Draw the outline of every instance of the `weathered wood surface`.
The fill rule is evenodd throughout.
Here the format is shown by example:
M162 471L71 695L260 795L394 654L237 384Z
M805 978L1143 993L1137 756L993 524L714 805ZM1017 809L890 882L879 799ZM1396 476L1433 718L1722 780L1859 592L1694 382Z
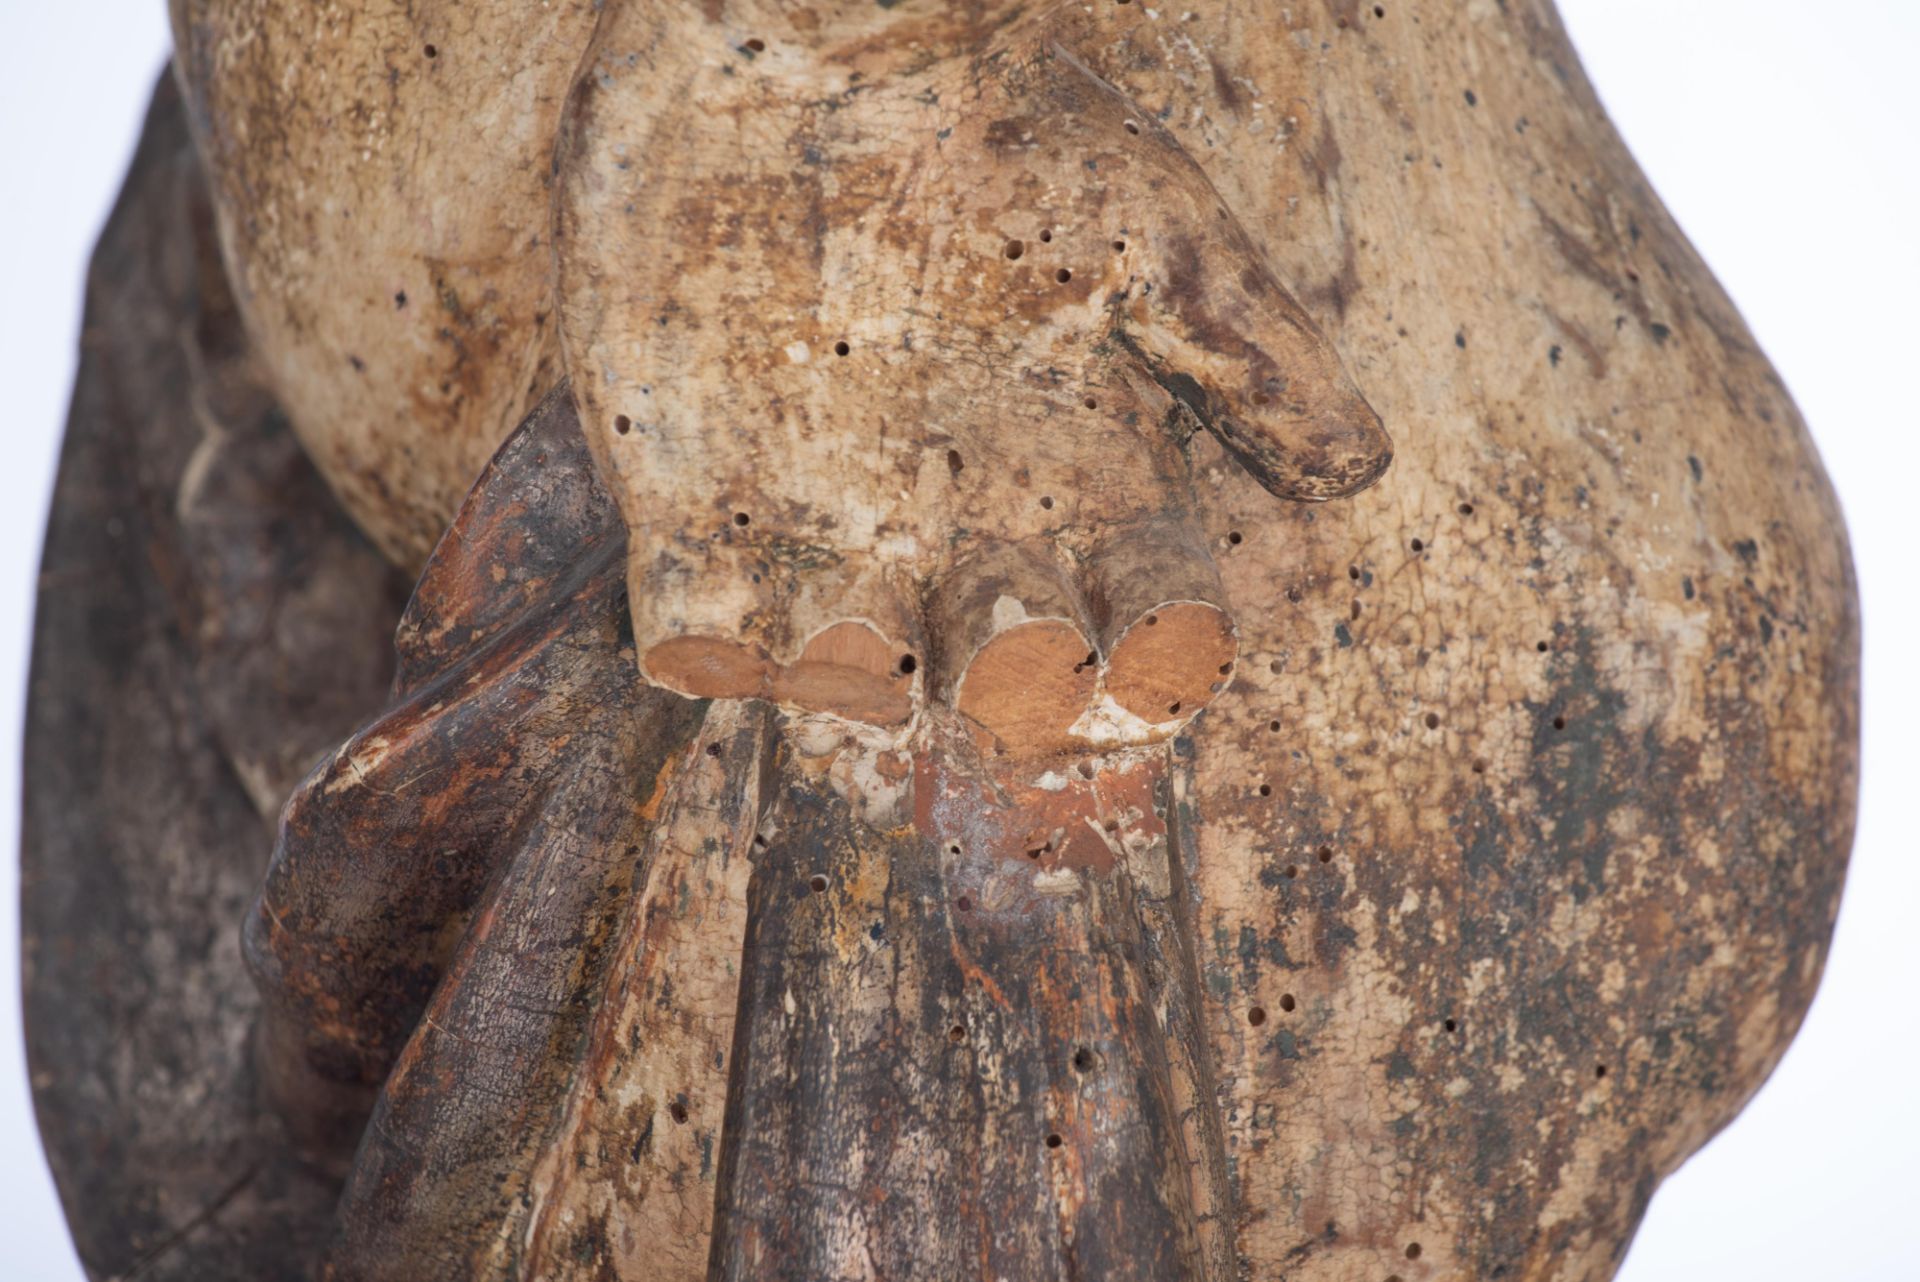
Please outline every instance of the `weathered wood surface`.
M223 0L168 0L194 131L209 171L237 299L268 371L308 452L362 528L399 563L417 571L487 458L559 376L547 246L548 155L569 86L599 5L592 0L555 0L477 10L456 0L393 0L326 6Z
M250 1049L258 1000L242 962L235 925L258 889L279 806L299 776L385 700L392 628L405 587L338 509L251 371L217 256L206 198L174 90L162 84L124 193L100 242L89 279L82 360L41 568L28 716L22 863L25 1009L33 1093L51 1165L85 1265L94 1278L300 1280L325 1237L337 1186L294 1160L277 1116L258 1102Z
M267 997L284 1110L350 1164L333 1277L517 1276L536 1190L553 1196L574 1170L534 1181L582 1072L575 1060L594 1033L603 990L622 992L656 957L626 942L635 925L661 916L651 897L672 880L655 848L663 804L687 790L679 778L708 760L691 741L699 707L634 681L624 590L625 529L597 483L564 393L553 396L492 463L429 566L401 627L397 707L349 741L291 801L264 890L248 921L247 956ZM376 1091L380 1098L362 1141L357 1130ZM730 796L718 780L699 796Z
M1171 763L1162 752L1115 756L1036 787L1013 765L983 776L972 737L955 722L893 763L892 809L841 773L863 746L857 725L821 716L785 726L751 703L693 704L637 681L625 607L624 536L562 389L541 406L490 466L432 561L403 623L396 708L357 734L295 793L245 943L266 998L268 1086L313 1160L350 1166L324 1277L839 1277L856 1257L880 1274L1055 1276L1064 1267L1106 1277L1228 1276L1226 1161L1218 1127L1196 1107L1207 1096L1198 979L1180 906L1190 872L1173 870Z
M1843 526L1802 423L1742 324L1620 147L1544 0L1495 5L1097 6L789 6L618 2L485 19L439 0L362 4L312 20L233 0L176 4L184 76L258 362L357 517L409 565L451 520L402 632L398 700L302 788L248 934L269 1011L265 1086L316 1171L349 1171L324 1268L331 1277L1588 1279L1610 1275L1659 1181L1737 1110L1779 1058L1817 984L1852 832L1858 621ZM147 1117L126 1077L85 1097L98 1119L42 1103L89 1259L116 1258L119 1205L147 1214L183 1178L148 1161L109 1178L87 1162L100 1124ZM84 1023L49 1023L92 976L36 949L36 1069L85 1078L125 999L95 994ZM406 159L457 128L517 39L527 44L510 131L453 189ZM105 725L187 705L217 725L241 668L188 662L94 708ZM486 353L467 340L472 290L416 289L450 250L506 235L531 253L492 273ZM97 890L151 940L242 915L227 881L220 901ZM82 698L89 679L44 654L116 654L44 605L35 707ZM66 882L139 863L152 838L128 822L62 847ZM1394 435L1394 465L1345 471L1290 432L1323 403L1350 460L1376 456L1372 410ZM577 385L540 404L455 517L473 467L549 383L555 326ZM391 409L444 379L450 350L480 379L466 408ZM201 1030L252 1014L222 951ZM246 1276L205 1229L176 1251L205 1277ZM29 780L44 816L89 788L76 765ZM287 741L225 733L236 758L299 759L310 720ZM78 929L73 891L28 902L43 939ZM137 623L158 588L126 567L109 605ZM69 494L125 462L71 447ZM79 713L33 731L75 763ZM322 1267L308 1219L276 1268ZM301 642L344 663L337 619ZM691 703L640 675L746 700ZM549 227L545 127L561 125ZM179 813L132 791L119 812ZM684 668L646 657L691 638Z
M1132 624L1178 596L1124 602L1138 590L1218 583L1194 523L1186 446L1202 425L1221 439L1259 484L1287 498L1341 498L1377 480L1392 454L1385 433L1324 340L1175 135L1079 59L1094 48L1075 7L923 6L887 23L846 5L819 15L748 3L717 23L694 3L615 5L596 29L557 155L556 254L563 344L588 434L637 537L631 584L643 667L655 681L702 695L739 693L688 670L684 649L736 641L750 653L792 663L820 629L854 618L923 655L917 601L954 592L953 567L1000 544L1037 545L1074 565L1075 611L1093 619L1103 659ZM1147 711L1146 726L1180 720L1200 707L1176 698ZM726 45L735 22L761 46L744 59Z

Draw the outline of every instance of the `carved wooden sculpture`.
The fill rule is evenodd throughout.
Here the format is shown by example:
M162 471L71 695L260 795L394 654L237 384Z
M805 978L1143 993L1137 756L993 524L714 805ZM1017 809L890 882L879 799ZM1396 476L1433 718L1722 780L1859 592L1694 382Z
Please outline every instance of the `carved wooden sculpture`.
M1852 830L1858 625L1841 518L1788 396L1609 128L1545 0L1480 5L1060 4L573 0L481 10L443 0L313 6L173 0L179 57L96 263L87 345L43 572L31 722L25 882L30 1036L43 1128L82 1251L95 1277L411 1279L1578 1279L1610 1276L1659 1180L1733 1115L1778 1059L1817 983Z

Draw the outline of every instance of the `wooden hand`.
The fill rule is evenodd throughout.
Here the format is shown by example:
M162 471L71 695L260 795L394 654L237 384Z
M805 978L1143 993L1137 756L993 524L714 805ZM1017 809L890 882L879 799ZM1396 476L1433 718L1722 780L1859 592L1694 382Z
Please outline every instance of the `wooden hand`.
M1216 571L1193 519L1187 440L1204 428L1270 492L1295 501L1343 497L1375 481L1390 460L1390 442L1334 355L1174 137L1058 43L1064 18L1050 10L950 52L781 25L747 38L685 5L627 5L608 10L578 88L557 162L561 323L583 422L633 533L630 585L640 662L647 679L689 695L762 699L881 724L904 724L928 697L952 702L1008 754L1155 742L1183 726L1230 677L1237 644Z

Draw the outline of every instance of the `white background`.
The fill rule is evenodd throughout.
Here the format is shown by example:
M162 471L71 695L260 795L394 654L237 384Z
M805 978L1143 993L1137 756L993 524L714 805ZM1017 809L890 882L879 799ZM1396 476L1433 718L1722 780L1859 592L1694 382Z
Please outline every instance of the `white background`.
M1685 0L1562 0L1562 9L1591 76L1652 181L1737 302L1807 415L1848 514L1866 615L1865 768L1858 844L1825 984L1795 1047L1747 1112L1661 1189L1622 1273L1625 1281L1920 1279L1920 997L1920 843L1914 839L1919 708L1920 468L1915 401L1920 352L1920 10L1915 0ZM74 364L85 259L123 173L167 41L162 0L0 0L0 388L11 406L0 424L0 910L0 1277L7 1282L71 1282L79 1277L32 1126L19 1028L16 862L21 705L39 539Z

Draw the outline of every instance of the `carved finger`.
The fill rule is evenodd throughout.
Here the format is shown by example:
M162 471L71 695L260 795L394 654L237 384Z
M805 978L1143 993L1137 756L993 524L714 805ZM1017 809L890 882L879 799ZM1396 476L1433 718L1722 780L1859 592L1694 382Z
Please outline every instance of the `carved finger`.
M1353 385L1328 341L1271 272L1259 251L1194 159L1156 118L1065 50L1053 45L1039 55L1040 74L1026 88L1059 136L1073 141L1042 163L1055 167L1095 154L1112 199L1102 219L1133 229L1115 248L1126 256L1125 281L1110 293L1114 338L1165 397L1191 414L1271 493L1294 500L1323 500L1347 496L1375 482L1391 460L1391 444L1377 416Z
M911 711L918 670L912 610L881 574L863 573L816 575L805 581L787 615L795 653L774 675L773 696L777 703L813 712L827 712L874 724L893 725L905 721Z
M1108 658L1104 681L1104 693L1123 712L1151 726L1184 722L1204 708L1230 681L1238 649L1237 630L1225 606L1218 571L1197 530L1186 517L1171 517L1130 527L1116 535L1090 559L1088 570L1101 611L1101 645Z
M790 589L772 590L773 567L747 547L710 555L702 581L683 594L659 579L643 579L636 591L633 613L641 673L654 684L692 697L765 700L809 712L825 712L879 725L901 724L910 715L914 673L912 612L877 576L822 570L798 580Z
M1071 748L1071 731L1087 709L1097 681L1098 664L1085 609L1077 593L1049 558L1014 545L994 545L975 554L949 574L935 593L930 616L939 693L991 736L996 749L1015 756Z
M1352 384L1333 349L1294 300L1271 275L1246 235L1220 210L1220 230L1149 243L1150 277L1157 287L1133 303L1124 340L1151 379L1205 428L1262 486L1280 498L1319 502L1349 496L1376 482L1392 460L1392 444L1377 415Z
M724 546L699 546L699 533L647 527L638 536L659 541L631 562L629 583L637 659L641 674L654 685L695 698L770 698L776 668L763 629L771 606L765 582L771 568L757 563L750 548L732 545L733 535L723 528L707 537Z
M1271 272L1261 254L1194 160L1158 120L1072 56L1056 49L1045 58L1045 106L1076 137L1076 150L1100 153L1112 191L1151 193L1150 202L1131 210L1125 197L1108 216L1121 215L1135 233L1115 247L1132 256L1126 284L1114 293L1115 338L1166 396L1189 412L1271 493L1295 500L1326 500L1352 494L1377 480L1391 460L1391 444L1377 416L1352 383L1328 341Z

